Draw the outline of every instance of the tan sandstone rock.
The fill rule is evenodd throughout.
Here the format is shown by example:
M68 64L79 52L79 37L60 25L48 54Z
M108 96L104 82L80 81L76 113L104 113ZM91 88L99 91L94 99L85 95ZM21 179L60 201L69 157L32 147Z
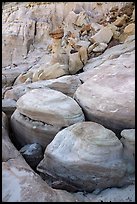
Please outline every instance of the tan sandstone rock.
M55 63L55 64L47 66L46 68L45 65L40 67L38 71L38 73L41 69L43 71L38 74L38 79L36 80L43 80L54 79L65 75L68 74L68 69L65 69L69 67L68 66L62 65L58 63ZM36 71L33 76L35 79L36 77L37 71Z
M126 22L128 18L128 17L125 13L123 16L119 17L118 16L115 22L114 20L114 25L118 26L119 27L123 26Z
M94 44L94 42L103 43L107 43L105 44L109 43L113 35L113 33L110 28L106 27L104 27L98 31L95 35L91 37L91 40Z
M80 58L80 53L78 52L74 53L73 53L69 55L69 72L70 74L74 74L78 71L83 68L84 65L83 64Z
M129 24L129 25L125 27L124 32L125 33L129 35L131 35L135 34L135 25L136 24L133 23Z

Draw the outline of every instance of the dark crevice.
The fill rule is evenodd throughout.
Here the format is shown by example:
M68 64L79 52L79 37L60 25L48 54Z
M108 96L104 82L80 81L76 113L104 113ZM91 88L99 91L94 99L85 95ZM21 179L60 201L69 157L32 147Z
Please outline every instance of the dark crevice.
M34 32L34 38L36 36L37 32L37 21L35 21Z

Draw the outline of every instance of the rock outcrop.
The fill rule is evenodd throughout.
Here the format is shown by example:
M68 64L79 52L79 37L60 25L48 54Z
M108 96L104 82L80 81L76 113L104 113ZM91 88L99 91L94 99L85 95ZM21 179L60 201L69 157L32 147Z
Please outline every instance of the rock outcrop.
M2 2L2 119L2 202L135 202L135 197L135 81L135 2L129 2L15 2Z

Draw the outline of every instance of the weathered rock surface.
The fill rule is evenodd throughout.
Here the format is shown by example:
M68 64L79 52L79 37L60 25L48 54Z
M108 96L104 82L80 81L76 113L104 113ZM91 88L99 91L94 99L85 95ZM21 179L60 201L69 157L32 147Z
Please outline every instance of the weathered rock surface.
M17 69L18 68L13 67L9 67L5 68L2 69L2 87L7 87L13 85L14 82L17 77L23 72L27 70L27 68L23 67L22 65L21 67Z
M93 36L92 35L91 39L94 44L94 42L103 43L107 43L105 44L109 43L109 42L111 39L113 35L113 33L110 28L106 27L103 28L99 31Z
M121 141L123 144L124 150L124 154L125 158L129 164L130 166L130 167L134 167L134 168L132 168L133 174L135 170L135 167L135 129L125 129L127 130L122 130L121 135L122 136Z
M133 185L129 185L128 187L118 188L110 188L103 191L98 195L94 199L93 197L92 202L134 202L135 198L135 186Z
M22 146L32 143L37 143L41 144L44 149L51 141L58 132L61 128L61 127L44 123L40 121L32 120L29 118L21 114L20 113L18 110L15 110L11 117L11 127L17 142Z
M38 171L51 175L67 182L75 186L80 190L92 191L96 189L103 189L109 187L116 186L120 186L131 181L126 180L127 168L124 162L123 157L123 147L120 141L113 132L96 123L90 122L84 122L75 124L61 131L55 136L53 141L48 145L45 151L44 158L39 164L37 168Z
M13 112L11 119L12 130L10 130L3 112L2 118L2 146L3 176L3 187L2 198L3 202L95 202L135 202L135 188L134 184L135 178L135 144L134 107L135 45L135 2L34 2L2 2L2 95L2 108L9 118ZM69 112L73 114L75 107L71 109L71 103L66 103L66 98L60 103L60 97L54 97L55 92L49 96L51 100L51 96L55 98L49 106L49 112L52 113L54 106L58 107L57 117L53 114L51 118L55 124L48 124L39 120L28 117L24 114L20 113L18 109L13 113L16 107L16 102L20 97L33 89L40 90L40 95L42 90L48 87L61 92L76 99L77 88L85 87L83 93L85 94L86 85L79 86L84 82L90 87L87 91L81 106L85 114L85 120L92 120L100 123L111 129L118 130L120 141L114 134L114 138L118 140L119 145L110 145L112 139L108 142L110 146L104 145L104 140L100 140L99 133L92 141L92 148L90 148L90 142L87 142L92 131L84 137L83 132L87 133L86 128L80 129L63 137L55 156L60 156L60 161L53 164L58 166L53 173L59 173L53 178L47 174L39 173L44 181L31 169L16 149L13 144L14 143L18 149L29 143L40 143L44 149L54 141L59 131L72 124L78 125L78 121L73 118L73 122L64 118L64 107L66 107L66 114L70 116ZM96 187L94 177L91 178L92 182L89 182L90 173L91 157L95 167L99 158L102 163L99 162L97 171L95 173L97 186L113 183L116 186L103 190ZM66 172L61 161L64 160L74 171L70 178L64 179L60 171ZM38 102L39 98L35 95L36 100L33 98L30 104L37 103L43 107L43 98ZM79 159L76 163L76 154L84 159L82 167L78 168ZM82 192L74 193L81 188L74 183L75 179L79 181L83 187ZM91 185L96 189L92 193L88 193L84 191ZM105 179L107 171L108 177L116 175L114 181ZM94 104L91 99L98 104L95 106L98 117L95 116ZM64 148L64 152L69 151L61 156L59 150ZM75 164L71 167L71 161L75 158ZM104 168L108 169L103 173L99 170ZM38 116L39 112L34 112L33 116ZM41 114L48 120L48 115L44 116L45 112ZM116 162L116 167L109 165ZM80 172L87 170L86 175ZM88 105L83 108L86 100ZM71 74L79 75L77 76L67 76ZM75 137L75 146L72 145ZM44 95L44 101L48 97ZM96 169L92 166L92 172ZM74 99L71 100L78 105ZM60 120L62 124L56 123ZM125 170L125 177L122 176ZM49 167L53 163L49 162ZM81 182L85 178L85 183ZM87 80L91 80L89 84ZM48 104L52 101L48 100ZM111 134L107 137L111 138ZM87 168L83 167L87 164Z
M47 87L61 92L71 97L73 97L73 95L78 87L82 84L81 83L78 77L73 75L74 76L66 76L60 77L56 79L48 80L43 80L35 82L28 84L23 84L14 86L9 90L5 91L4 98L7 99L9 98L14 100L16 101L23 95L27 92L33 89L47 88L45 87Z
M38 174L34 173L26 163L24 160L20 159L13 159L5 163L4 161L2 164L2 202L102 202L100 201L116 202L120 201L121 202L135 202L135 186L133 185L129 185L128 187L120 188L113 188L107 189L103 191L98 195L92 194L94 193L87 194L84 197L83 193L68 193L67 191L57 190L50 188L46 183L46 182L41 179ZM16 192L15 190L16 187Z
M21 63L31 50L39 47L39 46L44 47L50 42L49 35L50 32L55 29L59 26L64 24L65 32L69 30L75 31L75 26L81 29L83 25L91 23L96 23L100 21L104 16L113 6L117 5L119 10L122 6L127 5L131 2L108 2L99 6L96 2L81 2L83 3L76 2L70 3L72 2L63 3L65 2L41 3L34 2L28 3L30 2L24 2L20 4L16 3L8 4L3 6L2 31L3 38L2 59L3 57L2 64L3 67L7 66L13 63L17 64ZM73 15L71 14L73 10Z
M42 89L38 90L33 90L29 92L28 92L18 99L17 104L17 108L19 112L31 118L31 119L41 121L51 125L60 126L58 127L63 127L71 125L77 122L84 121L84 116L82 111L80 107L75 100L68 96L58 91L57 91L50 89Z
M116 59L123 54L129 53L127 54L132 55L132 58L131 63L135 62L135 52L134 54L135 48L135 35L132 35L130 36L126 39L125 43L114 46L108 49L101 55L97 57L91 58L92 59L88 60L88 62L84 67L84 69L83 67L84 72L90 70L94 68L98 68L100 66L98 65L103 65L105 63L109 63L109 61L107 60ZM86 74L90 77L89 73ZM130 62L131 61L128 61L128 65ZM125 60L127 60L126 58L123 62L123 64ZM87 73L82 73L83 75ZM136 66L133 64L132 64L132 65ZM117 64L116 62L115 64Z
M135 33L135 23L133 23L129 24L129 25L125 27L124 32L125 33L129 35L134 35Z
M66 75L69 73L67 68L67 71L65 68L67 67L64 65L62 65L58 63L55 63L55 64L47 66L46 68L45 65L41 67L35 72L34 73L32 79L32 81L44 80L53 79Z
M3 111L2 113L2 161L6 161L10 159L15 158L19 156L19 153L14 146L11 141L9 137L9 126L8 119L5 113Z
M16 158L17 159L12 159L7 162L3 162L2 165L2 190L3 188L2 195L2 201L5 202L61 202L65 201L76 202L77 199L78 198L65 191L58 190L54 190L47 185L46 182L41 179L39 175L34 172L24 160L23 158L18 159Z
M107 44L105 43L99 43L99 45L94 48L93 51L94 52L102 52L107 48Z
M69 70L70 74L74 74L78 71L83 68L84 65L83 64L80 58L80 56L79 52L74 53L70 54L69 63Z
M6 135L4 131L2 137L2 160L5 162L2 162L2 202L46 202L44 201L51 202L67 202L65 201L72 202L87 202L102 198L102 200L121 201L130 201L134 202L135 200L134 185L131 185L125 188L112 188L101 192L101 194L97 195L95 193L91 194L87 194L84 196L82 192L71 194L65 191L59 190L54 190L47 185L46 182L41 179L39 175L34 172L25 161L21 155L16 149L9 139L6 129ZM7 127L7 118L3 112L2 119L3 126L2 131ZM112 192L115 191L115 193ZM16 187L16 192L15 190Z
M87 119L93 121L97 122L111 129L116 130L121 130L129 128L135 128L135 69L134 71L135 63L135 56L134 52L128 52L115 59L109 60L106 61L99 66L92 70L93 63L89 64L89 68L85 73L81 74L81 79L86 82L80 86L75 92L74 97L79 104L82 108L84 112ZM91 64L91 71L90 69ZM97 62L96 65L97 67Z
M15 111L16 107L16 101L12 99L8 98L9 99L4 98L6 99L2 99L2 111L6 113L6 115L10 118L14 111Z

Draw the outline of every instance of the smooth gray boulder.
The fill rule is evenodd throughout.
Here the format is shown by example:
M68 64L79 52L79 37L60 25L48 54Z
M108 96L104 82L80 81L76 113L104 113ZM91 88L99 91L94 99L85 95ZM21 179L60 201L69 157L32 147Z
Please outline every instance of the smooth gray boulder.
M69 183L75 186L78 190L87 191L92 191L96 189L102 189L115 186L119 187L132 181L128 179L127 172L127 167L123 159L123 147L121 142L116 136L114 132L105 128L101 125L93 122L81 122L68 127L61 131L55 136L53 140L47 147L44 154L44 159L38 164L37 170L43 173L48 174L54 177Z
M82 110L75 100L68 96L58 91L52 90L53 89L44 88L46 89L34 90L28 92L21 97L19 99L16 104L17 104L17 110L24 115L25 115L34 120L42 121L43 122L48 124L57 126L61 127L65 127L73 124L77 122L84 121L85 119Z

